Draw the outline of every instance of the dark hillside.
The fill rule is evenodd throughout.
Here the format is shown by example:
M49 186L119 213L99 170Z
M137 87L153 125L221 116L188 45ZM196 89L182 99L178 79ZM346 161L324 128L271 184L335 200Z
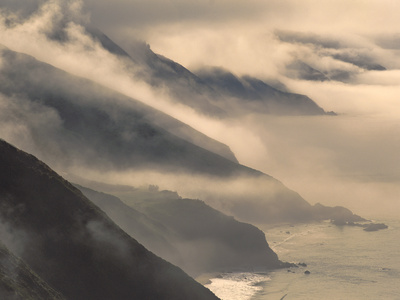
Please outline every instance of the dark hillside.
M206 136L183 123L134 99L130 98L90 81L72 75L37 60L30 56L4 49L0 49L1 56L3 60L0 70L0 93L9 98L14 104L25 105L31 110L29 118L34 118L35 112L47 110L49 114L53 113L59 119L58 123L49 125L53 130L55 142L63 143L57 151L61 152L65 159L74 159L84 155L86 163L97 156L97 161L91 162L98 165L102 159L110 161L115 165L123 165L140 167L139 163L143 162L147 166L152 162L154 166L181 169L190 164L193 170L205 164L197 162L199 159L207 160L209 165L218 165L221 161L230 160L232 165L238 161L227 146ZM39 130L32 125L29 129L35 136L35 141L38 146L51 143L39 139L42 135L34 130ZM20 121L36 123L33 119ZM71 155L71 151L76 151L79 155ZM67 154L63 149L69 149ZM47 154L47 159L52 157Z
M176 264L190 274L195 276L207 272L218 272L230 270L239 270L270 269L286 266L279 261L277 255L270 249L263 233L252 225L240 222L212 208L200 200L183 199L173 192L161 191L147 191L143 189L138 189L131 193L124 193L123 199L127 204L123 203L116 197L78 186L86 196L103 210L126 232L143 244L151 251ZM171 250L175 250L175 256L171 255Z
M201 271L241 270L270 269L282 267L286 265L279 261L277 256L270 248L262 231L252 225L241 222L216 210L199 200L165 197L156 197L137 201L132 198L130 204L149 217L162 223L176 235L176 244L182 253L188 270Z
M182 259L176 247L169 239L173 233L162 223L157 220L149 218L148 216L129 206L124 203L118 198L112 195L100 192L79 185L75 185L86 197L99 207L122 229L152 252L170 262L181 267L182 267Z
M32 156L25 153L0 140L0 217L3 224L7 224L7 233L14 238L5 245L12 251L18 252L20 256L36 274L69 299L186 299L217 299L213 294L176 267L154 255L118 227L96 206L83 196L81 192L54 172L49 167Z

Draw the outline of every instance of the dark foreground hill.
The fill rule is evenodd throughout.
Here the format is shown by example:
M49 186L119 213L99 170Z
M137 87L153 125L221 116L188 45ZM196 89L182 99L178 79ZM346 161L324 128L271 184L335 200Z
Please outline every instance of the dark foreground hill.
M84 194L104 211L125 231L153 252L177 265L190 274L196 276L202 273L241 270L263 270L283 267L287 265L279 261L277 255L270 249L263 232L252 225L240 222L212 208L200 200L183 199L176 193L165 191L158 191L154 189L134 188L117 193L116 186L114 191L123 198L123 202L114 196L79 186L78 187Z
M10 250L18 255L36 274L68 299L91 299L95 300L108 299L217 299L210 291L199 284L178 268L151 253L112 222L98 207L93 204L77 189L54 172L49 167L32 156L21 151L1 140L0 145L0 218L3 229L2 241Z

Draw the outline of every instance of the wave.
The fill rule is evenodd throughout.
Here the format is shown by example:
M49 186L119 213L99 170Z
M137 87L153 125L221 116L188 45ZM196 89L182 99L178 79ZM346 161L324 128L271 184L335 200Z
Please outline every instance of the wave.
M252 298L256 293L262 290L262 283L271 280L270 277L265 274L260 273L238 272L239 273L225 273L221 274L216 278L209 279L211 283L204 285L211 290L216 296L223 300L248 300Z

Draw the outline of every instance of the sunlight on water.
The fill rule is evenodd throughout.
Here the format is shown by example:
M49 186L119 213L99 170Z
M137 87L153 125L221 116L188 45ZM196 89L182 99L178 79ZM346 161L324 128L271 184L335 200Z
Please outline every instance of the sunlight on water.
M211 283L206 285L216 296L223 300L247 300L254 296L257 292L262 290L261 284L271 279L268 276L260 274L250 273L225 273L220 276L222 278L216 278L210 279Z
M400 287L398 283L400 279L400 258L398 248L398 240L400 229L400 221L395 219L378 220L387 224L390 228L376 232L366 232L361 227L338 226L325 222L311 224L285 225L272 228L263 228L269 243L281 260L296 263L304 263L308 265L290 269L272 270L266 274L252 273L224 273L218 278L211 279L211 283L205 286L223 300L256 300L279 299L291 300L350 299L354 300L377 299L400 299ZM309 275L305 274L306 270L310 271Z
M252 300L280 299L285 296L284 300L297 299L305 299L309 300L318 299L400 299L400 288L398 284L400 277L400 259L398 249L398 240L400 229L400 221L395 219L378 220L387 224L390 228L375 232L367 232L358 227L344 226L336 226L326 222L288 226L283 226L270 229L265 227L264 231L270 244L281 260L297 263L304 262L308 266L296 268L272 271L268 274L271 280L262 285L263 289ZM306 269L310 271L310 275L305 274Z

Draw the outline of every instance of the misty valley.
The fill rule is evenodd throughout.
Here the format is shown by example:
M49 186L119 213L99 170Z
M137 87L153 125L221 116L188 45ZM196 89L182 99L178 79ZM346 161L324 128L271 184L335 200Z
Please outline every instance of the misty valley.
M131 17L124 20L123 6L141 7L151 15L152 8L143 3L120 3L110 10L111 24L102 16L104 1L48 0L31 2L0 0L0 299L212 299L235 300L292 299L395 299L400 291L395 283L400 277L396 236L399 230L399 163L397 159L400 142L394 135L399 130L397 110L387 108L393 105L391 80L398 75L380 56L393 49L381 39L373 52L366 42L306 31L300 32L275 28L268 49L278 49L283 57L268 57L277 64L264 74L256 65L243 72L240 59L231 65L216 62L218 46L208 48L209 63L185 64L199 55L195 48L190 55L180 53L185 65L154 50L144 39L154 39L159 47L167 42L151 30L126 36L128 29L147 25L137 14L134 25ZM389 81L378 83L386 97L380 111L375 101L374 79ZM356 110L359 98L349 99L358 93L366 96L361 110ZM210 1L209 5L218 10L222 4Z

